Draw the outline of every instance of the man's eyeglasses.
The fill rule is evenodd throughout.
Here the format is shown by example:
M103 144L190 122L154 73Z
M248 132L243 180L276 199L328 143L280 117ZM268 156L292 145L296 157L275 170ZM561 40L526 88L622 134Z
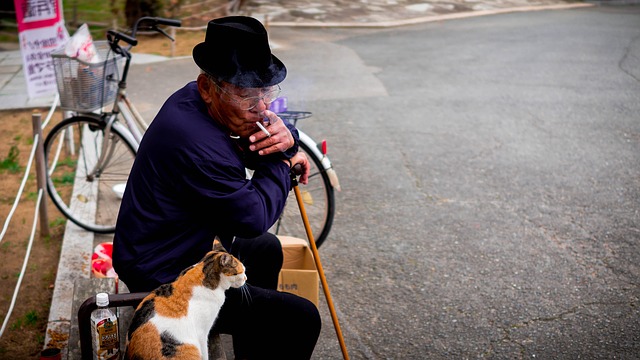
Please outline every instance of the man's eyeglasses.
M256 105L257 106L261 100L267 105L277 99L281 92L281 89L279 85L273 86L264 90L264 94L260 96L242 97L231 93L226 90L217 83L217 81L212 81L218 88L228 96L231 101L238 106L238 108L244 111L253 109Z

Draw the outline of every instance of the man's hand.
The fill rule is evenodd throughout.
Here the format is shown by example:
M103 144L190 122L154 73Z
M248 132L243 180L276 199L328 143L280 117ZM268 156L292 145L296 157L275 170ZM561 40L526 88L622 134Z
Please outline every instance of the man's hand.
M259 130L248 138L251 144L248 148L252 151L258 151L258 155L267 155L272 153L283 152L294 146L295 142L293 137L289 130L284 123L273 111L265 110L262 114L269 119L269 124L265 127L271 135L269 138L264 132Z
M292 169L297 165L295 164L300 164L302 173L301 171L299 181L302 184L307 184L310 171L310 167L308 159L305 153L301 152L297 152L293 157L289 159L291 162ZM284 160L288 165L289 165L288 161Z

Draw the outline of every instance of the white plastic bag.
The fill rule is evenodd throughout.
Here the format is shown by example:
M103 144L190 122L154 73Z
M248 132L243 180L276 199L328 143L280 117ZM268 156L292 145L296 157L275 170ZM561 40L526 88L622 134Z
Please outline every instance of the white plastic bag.
M86 23L81 25L65 45L65 54L70 57L89 63L99 63L101 60L93 41L92 37L89 31L87 24Z

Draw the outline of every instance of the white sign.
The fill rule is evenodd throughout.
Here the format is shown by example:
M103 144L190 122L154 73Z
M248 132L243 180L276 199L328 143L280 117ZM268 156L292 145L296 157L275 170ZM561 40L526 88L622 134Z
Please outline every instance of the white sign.
M66 42L69 36L64 24L61 0L14 0L19 34L20 45L23 62L23 70L27 86L29 98L45 96L55 93L57 89L51 52Z

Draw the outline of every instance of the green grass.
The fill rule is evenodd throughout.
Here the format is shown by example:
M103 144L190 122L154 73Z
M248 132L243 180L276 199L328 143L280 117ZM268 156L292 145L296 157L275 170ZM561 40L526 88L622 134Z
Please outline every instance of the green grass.
M12 245L11 241L7 240L6 240L1 243L0 244L0 252L4 253L4 254L8 253Z
M56 275L54 271L50 270L49 270L42 275L42 280L47 283L51 283L55 281Z
M36 201L38 196L38 192L28 192L26 196L27 199L32 201Z
M68 167L69 171L65 172L61 175L52 177L52 181L56 184L60 185L61 184L73 184L75 175L74 172L76 167L77 161L69 157L65 157L64 159L60 159L57 164L57 168L61 170L61 167Z
M114 16L118 28L126 28L125 9L126 0L114 0L114 9L112 9L111 1L81 0L63 0L62 5L65 24L71 36L74 33L76 28L83 23L88 23L90 26L90 31L94 39L103 40L107 29L112 27L114 22ZM18 37L15 16L0 16L0 42L18 42ZM177 0L183 5L194 3L203 0ZM161 0L161 2L166 9L171 0ZM166 15L161 11L157 16L169 17L171 15Z
M89 27L93 36L97 39L104 39L106 27L112 27L114 14L111 8L111 1L81 0L62 0L63 15L68 30L71 36L77 27L73 24L74 20L78 21L78 26L83 23L94 24L104 24L103 26L97 25ZM0 23L0 42L17 42L18 40L15 15L8 14L12 16L2 16ZM125 27L124 9L126 0L115 0L117 27Z
M66 223L66 218L62 217L57 217L57 218L49 222L49 226L52 228L62 225Z
M64 15L66 27L70 35L74 34L77 27L87 22L90 32L93 38L97 40L102 40L106 38L106 30L113 27L113 21L114 15L111 10L110 5L108 1L88 1L78 0L74 11L73 2L69 2L68 5L63 5ZM116 18L116 26L121 27L125 27L125 23L124 18L120 14L124 12L120 9L119 14ZM122 5L121 9L124 9L124 5Z
M77 161L69 157L67 157L63 159L58 161L58 165L56 166L67 166L71 168L75 168Z
M34 310L32 310L28 312L23 316L17 319L10 327L11 330L14 330L19 329L25 327L34 327L37 323L39 319L38 313Z
M21 169L21 168L18 162L19 150L14 144L10 149L8 154L6 158L0 160L0 169L12 173L18 173Z
M56 184L73 184L75 176L76 175L72 172L67 172L60 176L51 179Z

